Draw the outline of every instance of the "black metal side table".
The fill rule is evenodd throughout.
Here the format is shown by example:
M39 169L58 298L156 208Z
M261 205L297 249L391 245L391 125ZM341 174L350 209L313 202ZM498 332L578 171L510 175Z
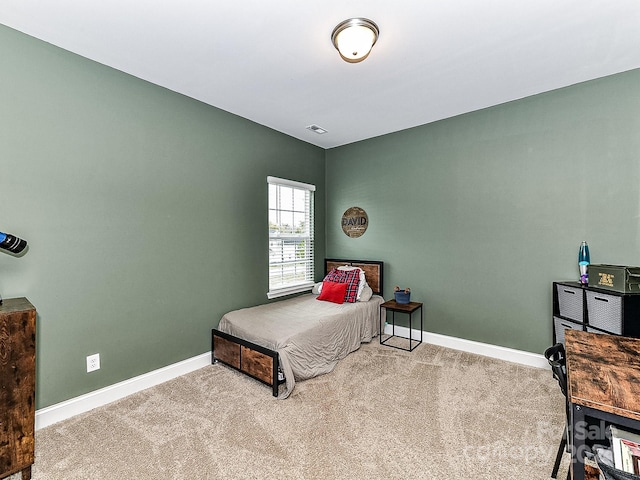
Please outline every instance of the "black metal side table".
M400 304L393 300L389 300L380 305L380 344L408 351L412 351L423 342L423 303L419 302L410 302L407 304ZM400 337L395 334L395 312L408 314L409 318L409 348L405 348L387 343L394 337L405 338L407 337ZM413 313L420 309L420 340L412 339ZM386 311L392 311L392 333L383 340L384 332L383 309L385 309L384 318L386 322ZM417 343L413 344L414 340Z

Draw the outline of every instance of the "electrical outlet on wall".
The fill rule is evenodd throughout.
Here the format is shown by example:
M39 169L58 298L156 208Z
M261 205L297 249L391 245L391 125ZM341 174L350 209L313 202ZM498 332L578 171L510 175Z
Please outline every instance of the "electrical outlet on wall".
M86 357L86 359L87 373L92 372L100 369L100 354L98 353L96 354L90 355Z

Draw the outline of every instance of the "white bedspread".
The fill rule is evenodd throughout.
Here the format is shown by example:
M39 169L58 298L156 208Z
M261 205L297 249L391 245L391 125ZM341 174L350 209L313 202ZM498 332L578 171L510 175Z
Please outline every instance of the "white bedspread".
M374 295L369 302L362 302L338 304L317 300L317 295L307 294L285 300L229 312L221 319L218 329L222 331L278 352L281 366L286 379L286 391L279 394L279 398L287 398L295 386L295 381L306 379L332 371L338 361L353 351L357 350L362 342L368 342L379 334L379 305L385 301L381 297Z

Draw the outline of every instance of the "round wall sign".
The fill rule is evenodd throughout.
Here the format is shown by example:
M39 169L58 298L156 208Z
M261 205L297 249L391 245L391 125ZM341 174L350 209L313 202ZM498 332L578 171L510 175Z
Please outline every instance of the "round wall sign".
M352 238L357 238L364 234L368 226L368 217L366 212L361 207L351 207L345 211L342 217L342 229L346 235Z

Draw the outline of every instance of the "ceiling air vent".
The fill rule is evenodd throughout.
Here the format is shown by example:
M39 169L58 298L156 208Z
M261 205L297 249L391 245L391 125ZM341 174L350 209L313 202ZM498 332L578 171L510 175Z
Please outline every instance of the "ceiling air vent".
M313 124L306 127L307 129L312 131L318 134L324 134L328 131L319 126L314 124Z

